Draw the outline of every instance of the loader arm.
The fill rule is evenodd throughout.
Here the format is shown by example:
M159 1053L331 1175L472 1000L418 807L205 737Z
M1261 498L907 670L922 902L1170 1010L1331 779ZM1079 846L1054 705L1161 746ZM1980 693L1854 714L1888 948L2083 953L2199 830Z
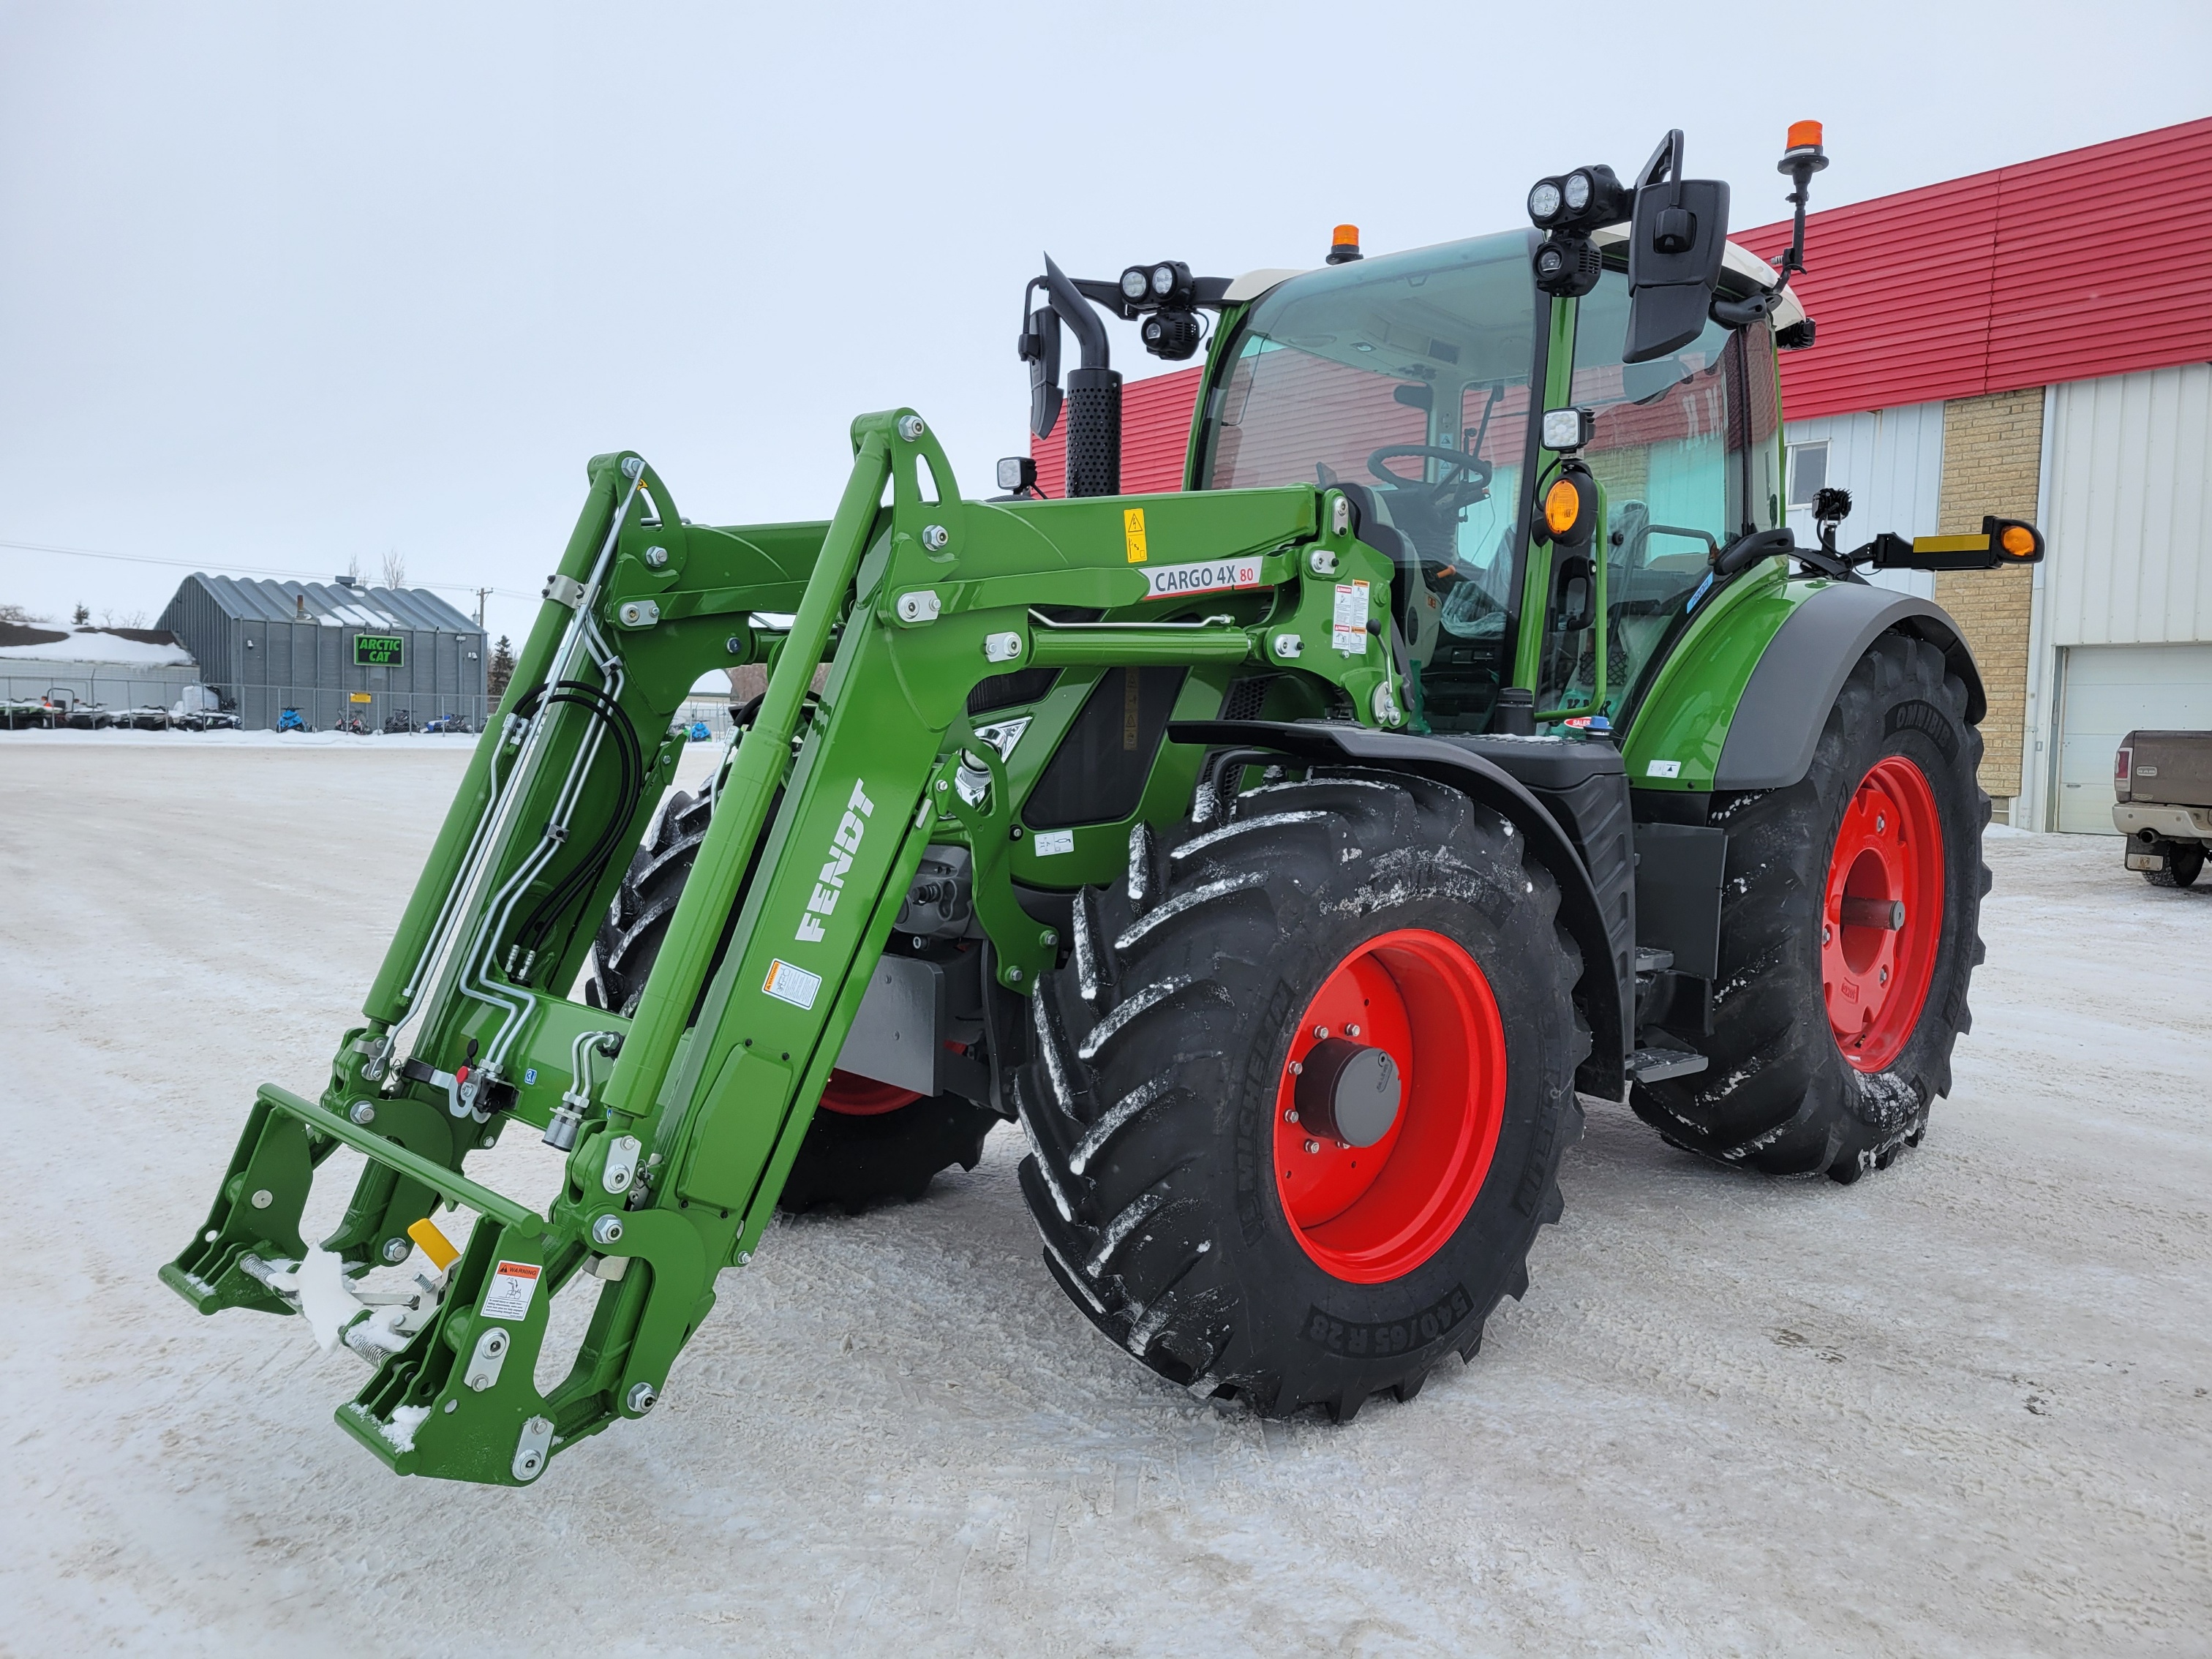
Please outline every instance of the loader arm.
M719 529L684 522L661 479L635 454L595 459L588 497L498 714L483 736L364 1004L365 1024L343 1037L319 1099L264 1086L201 1233L161 1275L198 1308L319 1313L305 1285L318 1270L342 1274L352 1296L423 1249L443 1270L398 1317L338 1305L344 1342L377 1368L338 1420L397 1472L525 1485L576 1440L651 1408L682 1346L714 1304L715 1275L756 1249L918 865L932 842L968 846L991 975L1018 996L1060 959L1061 939L1015 897L1022 766L976 733L965 711L978 682L1021 668L1182 667L1205 686L1237 669L1285 677L1370 726L1403 722L1388 649L1390 565L1352 535L1342 494L1307 486L1152 497L984 503L960 501L945 455L921 418L901 410L856 421L853 474L830 522ZM632 1018L573 999L592 931L653 817L681 748L672 718L702 672L748 660L769 665L768 693L740 747ZM559 1191L542 1212L482 1185L463 1166L516 1121L565 1155ZM598 1281L590 1325L564 1380L542 1394L534 1382L552 1297L585 1286ZM337 1231L311 1252L301 1221L317 1170L343 1146L367 1160ZM458 1258L428 1218L441 1203L474 1218Z

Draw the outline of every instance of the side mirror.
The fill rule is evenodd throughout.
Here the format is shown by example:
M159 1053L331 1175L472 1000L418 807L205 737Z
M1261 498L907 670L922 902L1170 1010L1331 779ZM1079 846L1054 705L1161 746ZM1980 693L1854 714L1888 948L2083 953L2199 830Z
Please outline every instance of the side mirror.
M1023 330L1018 339L1018 355L1028 363L1031 401L1030 427L1039 439L1048 437L1055 427L1064 396L1060 384L1060 317L1049 303L1025 313Z
M1664 356L1695 340L1705 328L1726 243L1729 191L1724 181L1686 179L1683 175L1683 134L1675 129L1668 133L1638 177L1628 252L1630 306L1623 362L1631 365Z

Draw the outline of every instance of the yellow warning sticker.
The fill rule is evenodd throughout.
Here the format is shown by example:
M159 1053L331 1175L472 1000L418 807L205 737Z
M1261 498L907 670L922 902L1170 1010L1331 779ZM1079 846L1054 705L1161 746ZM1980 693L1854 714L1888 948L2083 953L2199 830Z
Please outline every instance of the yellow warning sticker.
M1147 559L1146 534L1144 509L1140 507L1125 509L1123 513L1127 562L1132 563L1145 562Z

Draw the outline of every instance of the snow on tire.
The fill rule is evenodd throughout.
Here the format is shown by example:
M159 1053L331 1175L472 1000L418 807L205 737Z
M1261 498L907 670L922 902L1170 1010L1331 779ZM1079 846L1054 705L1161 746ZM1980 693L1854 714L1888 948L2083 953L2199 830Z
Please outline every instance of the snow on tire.
M1016 1101L1032 1149L1020 1176L1054 1279L1100 1329L1157 1372L1200 1394L1237 1395L1269 1417L1316 1405L1346 1420L1377 1392L1410 1399L1443 1354L1473 1355L1498 1299L1526 1291L1528 1251L1539 1226L1560 1214L1556 1169L1583 1121L1571 1080L1589 1042L1571 1003L1580 959L1555 919L1559 890L1503 818L1449 787L1401 775L1346 770L1245 791L1213 817L1162 836L1139 826L1125 883L1079 896L1071 964L1044 980L1032 1005L1037 1055L1017 1074ZM1338 1122L1322 1079L1356 1073L1375 1088L1396 1079L1395 1115Z
M1969 1029L1968 981L1985 953L1978 933L1980 901L1991 880L1979 844L1991 807L1977 779L1983 738L1966 720L1967 689L1933 645L1892 633L1878 638L1853 668L1826 719L1808 776L1790 787L1715 799L1712 817L1729 836L1717 981L1705 1073L1633 1087L1633 1109L1676 1145L1769 1174L1821 1173L1848 1183L1922 1139L1934 1099L1949 1092L1954 1044Z

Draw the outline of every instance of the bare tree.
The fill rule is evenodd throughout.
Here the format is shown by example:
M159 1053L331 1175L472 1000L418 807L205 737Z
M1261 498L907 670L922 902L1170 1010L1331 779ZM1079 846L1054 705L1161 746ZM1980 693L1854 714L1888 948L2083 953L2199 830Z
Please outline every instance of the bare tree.
M46 622L46 617L31 614L26 606L11 602L0 602L0 623L19 626L38 626Z
M349 586L356 586L360 584L362 573L358 555L349 555L345 573Z
M387 551L382 561L383 584L389 588L403 588L406 584L406 574L404 557L394 550Z
M147 613L141 609L122 613L111 609L103 609L100 614L101 627L107 628L144 629L147 625Z

